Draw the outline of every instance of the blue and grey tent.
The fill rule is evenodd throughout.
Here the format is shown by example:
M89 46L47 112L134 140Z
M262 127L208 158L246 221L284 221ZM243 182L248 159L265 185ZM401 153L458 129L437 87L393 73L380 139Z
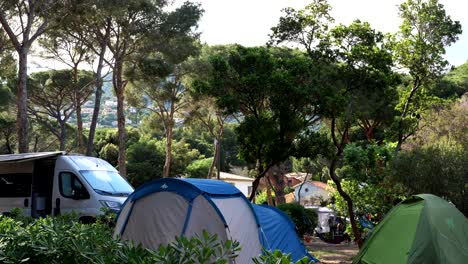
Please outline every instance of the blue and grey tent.
M255 213L252 205L240 191L232 185L223 181L200 179L182 179L167 178L152 181L142 186L129 196L122 208L117 220L114 236L120 235L124 240L130 240L150 249L158 249L160 245L173 242L175 237L183 235L189 237L200 234L205 230L212 234L217 234L222 241L229 239L239 241L242 248L235 262L240 264L251 263L252 258L261 254L263 247L274 250L275 241L269 241L274 238L265 234L262 230L261 222Z
M252 205L255 213L259 220L262 232L261 241L264 248L271 250L279 249L282 252L290 254L293 261L295 262L307 256L310 260L319 261L311 256L297 236L294 225L290 218L282 211L276 208L265 205Z

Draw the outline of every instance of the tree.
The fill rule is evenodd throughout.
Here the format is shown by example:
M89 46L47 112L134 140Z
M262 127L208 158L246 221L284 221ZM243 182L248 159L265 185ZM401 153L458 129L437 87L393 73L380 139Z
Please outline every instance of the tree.
M112 24L108 13L109 9L108 7L114 5L106 0L67 0L62 2L62 9L68 10L63 19L63 23L59 25L56 29L73 38L75 43L83 43L97 58L95 77L95 95L94 100L95 102L91 121L86 148L86 155L91 156L94 152L94 142L101 103L103 80L103 72L106 61L112 61L107 55L107 46L110 37Z
M71 69L73 74L72 79L73 84L72 99L77 122L77 136L78 152L84 153L83 132L83 126L81 106L90 96L93 91L94 85L79 85L79 68L83 63L90 64L93 55L82 39L78 39L67 33L67 29L60 25L58 25L50 30L39 39L40 46L46 51L41 54L41 56L47 59L52 59L60 62L66 65Z
M184 107L186 102L185 98L186 87L184 83L184 79L189 72L184 62L188 58L197 54L198 50L198 46L197 42L199 34L192 31L192 28L197 24L202 12L199 5L187 2L173 12L169 14L165 24L157 32L153 31L150 33L139 50L133 58L134 64L129 69L127 73L130 77L135 87L132 92L133 100L129 100L136 106L150 110L158 116L164 126L166 141L166 153L165 164L163 170L163 177L169 177L171 174L171 160L173 131L176 116ZM151 104L147 104L141 100L141 94L150 99Z
M65 151L67 134L67 122L74 112L74 94L76 90L82 90L91 85L93 78L89 72L79 72L77 78L78 84L69 81L73 79L74 72L70 70L61 70L57 71L38 72L31 75L31 86L30 102L28 110L41 124L45 126L56 136L60 143L60 150ZM50 122L49 117L55 119L56 124ZM76 85L81 88L76 88Z
M40 35L44 33L51 19L51 11L54 1L44 0L22 0L18 1L3 1L0 7L0 22L4 31L5 31L18 55L19 60L18 63L17 100L17 125L18 151L21 153L28 152L29 147L28 136L27 95L27 84L28 76L27 72L28 54L33 43Z
M2 145L0 145L0 153L5 154L12 154L14 153L15 141L15 137L14 135L16 131L15 129L15 125L16 121L11 117L5 114L0 112L0 142L2 142Z
M435 96L442 98L459 98L464 94L468 92L468 62L454 68L449 72L445 74L440 81L430 87L429 93Z
M394 178L405 186L408 190L408 194L427 193L431 193L447 199L456 205L459 210L468 216L468 203L466 191L468 186L468 182L467 178L468 172L468 150L468 98L464 96L452 104L441 108L434 109L422 117L417 132L405 142L404 146L400 154L392 161L389 172Z
M358 20L347 26L340 25L331 30L327 29L333 20L329 14L331 9L330 5L325 0L316 0L314 3L299 11L287 8L285 17L281 18L278 26L272 28L273 32L270 43L277 44L288 41L295 42L305 49L314 66L317 77L316 81L317 89L314 95L319 102L318 106L322 117L329 128L329 134L336 152L330 156L329 173L341 197L346 201L347 209L355 239L358 244L362 243L357 225L353 208L353 199L341 186L341 177L335 172L341 161L346 144L350 143L354 126L360 126L365 132L366 137L369 142L373 142L376 137L375 131L391 121L393 117L391 107L396 99L396 93L393 87L397 79L392 71L392 57L385 43L383 34L374 31L369 24Z
M217 106L215 98L203 93L203 87L199 87L199 84L205 82L209 82L210 74L213 70L212 66L210 62L210 57L219 54L224 54L232 47L228 46L204 46L199 56L190 60L187 64L190 73L188 79L190 91L190 104L188 104L185 110L185 122L189 124L192 123L199 123L207 130L213 141L213 157L211 165L206 178L212 178L214 173L215 166L218 167L218 172L220 172L222 168L221 161L221 149L225 128L226 121L229 119L236 119L236 117L225 113Z
M151 46L145 47L163 47L178 37L189 36L197 22L201 14L201 10L198 5L187 2L172 12L165 11L165 8L169 3L165 1L159 1L140 0L136 1L121 1L117 4L113 1L101 11L106 13L111 27L110 34L107 44L108 49L112 55L112 62L107 62L113 71L112 78L113 86L117 99L117 116L119 135L119 171L121 175L126 175L125 154L125 127L124 104L125 89L129 81L124 78L124 66L138 50L139 52L145 43L145 39L149 39L146 44L151 43Z
M239 113L243 116L236 131L241 157L249 163L256 164L256 177L250 199L254 199L260 179L265 176L270 168L292 156L300 156L307 152L312 154L320 144L313 146L307 136L318 136L313 130L313 126L317 121L316 108L310 104L310 66L306 57L300 52L287 49L270 49L262 47L246 48L239 46L233 46L224 54L211 55L210 62L213 69L207 81L200 80L197 85L199 90L208 95L214 97L219 108L227 114Z
M418 103L412 102L422 87L427 89L431 83L440 76L448 63L443 57L445 53L445 48L453 43L458 39L458 35L462 33L460 23L452 20L450 16L446 14L444 7L436 0L409 0L399 6L400 16L403 20L399 31L395 37L396 39L394 46L396 60L403 68L407 69L411 78L411 82L408 88L404 92L401 103L398 107L400 114L398 121L398 127L397 146L394 154L398 154L404 141L414 133L414 123L418 121Z
M211 159L211 164L205 178L211 179L214 175L214 170L215 166L218 167L218 171L222 170L217 165L220 160L220 151L221 141L223 137L224 129L224 125L229 115L224 115L221 110L217 107L213 98L203 96L195 95L192 98L191 103L187 107L185 115L186 117L186 123L191 122L200 122L209 133L214 140L214 144L213 159Z

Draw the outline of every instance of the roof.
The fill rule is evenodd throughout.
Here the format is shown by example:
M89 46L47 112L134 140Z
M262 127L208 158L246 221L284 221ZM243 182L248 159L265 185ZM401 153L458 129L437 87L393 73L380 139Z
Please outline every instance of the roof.
M327 188L328 190L328 185L325 183L318 181L307 181L306 183L313 185L317 187L325 190L328 191ZM301 185L303 183L300 183L296 185L291 188L295 188Z
M303 180L307 174L308 173L302 172L293 172L285 174L286 177L291 178L295 178L299 180Z
M220 172L220 179L223 180L227 180L244 181L252 182L256 179L253 178L237 175L229 173L224 172Z
M28 153L14 154L0 155L0 162L23 162L40 159L58 156L63 155L67 152L60 151L56 151L58 152L48 152Z

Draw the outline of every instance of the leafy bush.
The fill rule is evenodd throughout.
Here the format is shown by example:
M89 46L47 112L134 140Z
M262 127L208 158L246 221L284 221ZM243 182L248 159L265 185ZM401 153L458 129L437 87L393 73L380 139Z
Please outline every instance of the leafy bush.
M267 191L266 189L265 189L261 191L261 192L256 195L255 202L257 204L266 204L268 202ZM272 190L271 194L273 199L275 198L275 194Z
M288 264L292 263L297 264L303 264L314 263L313 261L309 261L308 257L304 257L296 262L292 262L290 254L285 254L278 250L275 250L274 252L263 250L263 255L255 258L253 259L253 263L256 264Z
M190 178L206 178L208 174L213 158L204 158L206 159L197 160L191 163L186 169L187 176Z
M296 227L296 232L301 239L305 234L312 234L317 224L317 220L318 218L317 214L314 210L305 208L301 205L297 203L290 203L286 204L282 204L276 207L286 213L290 217L294 223Z
M12 217L0 216L0 263L63 263L67 264L90 263L195 263L212 263L221 264L228 263L228 258L234 258L240 249L239 243L230 241L220 242L216 235L211 236L205 231L201 237L193 237L189 239L184 237L176 238L175 242L165 246L161 246L158 251L150 251L134 244L112 239L112 229L107 225L97 223L89 225L79 223L74 215L62 215L64 216L35 219L19 216Z
M284 193L287 194L291 193L295 191L295 189L289 186L286 186L284 189Z

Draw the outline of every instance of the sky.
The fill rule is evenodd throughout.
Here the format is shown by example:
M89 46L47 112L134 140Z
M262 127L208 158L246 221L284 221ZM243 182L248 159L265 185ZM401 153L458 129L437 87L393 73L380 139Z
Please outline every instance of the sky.
M271 28L277 24L282 14L281 10L286 7L292 7L296 9L301 9L311 2L311 0L199 0L205 12L199 24L199 29L202 41L211 45L237 43L246 46L257 46L267 43ZM385 33L393 33L397 31L401 21L398 16L398 5L405 0L328 0L332 7L332 15L337 23L348 24L358 18L362 21L367 21L374 28ZM448 48L445 58L453 65L457 66L468 61L468 0L438 0L444 6L448 15L460 22L464 31L457 42ZM182 1L177 0L176 5Z
M198 31L202 32L201 37L202 42L212 45L237 43L246 46L258 46L263 45L269 40L268 36L271 32L271 27L276 26L282 14L281 10L287 7L292 7L296 9L301 9L312 2L312 0L188 0L194 2L199 2L205 11L199 25ZM336 23L348 24L358 18L362 21L368 21L373 28L385 33L393 33L397 32L401 21L398 16L398 7L404 0L328 0L332 7L332 14ZM439 0L453 20L460 21L463 32L456 43L446 49L445 57L451 65L457 66L468 61L468 0ZM57 61L46 61L36 56L32 56L30 68L31 72L43 70L49 68L56 69L66 67ZM171 9L181 5L185 0L174 0L175 2Z

